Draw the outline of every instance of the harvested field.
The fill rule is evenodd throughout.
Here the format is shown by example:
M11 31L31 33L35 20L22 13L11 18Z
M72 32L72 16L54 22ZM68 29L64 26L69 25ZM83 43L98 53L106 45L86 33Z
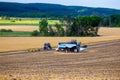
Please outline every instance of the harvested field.
M98 34L102 36L120 36L120 28L112 28L108 27L110 28L102 27L99 29L99 33Z
M0 26L0 29L10 29L14 31L26 31L31 32L35 30L39 30L39 27L37 26L27 26L17 25L19 26L15 25L17 26L7 25L9 26L5 25L7 26Z
M23 50L31 48L42 48L44 43L47 42L51 43L52 47L56 47L58 43L62 41L63 42L67 42L71 40L71 39L75 39L84 44L88 44L93 43L104 41L115 40L120 40L120 36L119 31L120 33L120 28L104 28L102 26L99 30L99 35L102 35L99 37L0 37L0 52L9 51L19 50ZM36 26L2 26L5 27L8 29L12 29L16 31L32 31L36 29L38 29L38 27Z
M118 41L114 41L110 42L100 43L88 46L88 49L85 51L74 54L72 53L65 54L65 53L53 51L45 52L25 53L27 52L17 54L9 53L1 53L0 56L0 80L120 80L120 42ZM7 54L8 55L3 55L3 54Z
M67 42L71 40L72 39L76 39L78 41L83 43L84 44L96 43L99 42L113 40L120 40L120 37L118 36L105 36L101 37L0 37L0 52L9 51L19 50L23 50L31 48L43 48L43 45L45 42L49 42L52 46L53 47L57 47L58 43L62 41L63 42Z

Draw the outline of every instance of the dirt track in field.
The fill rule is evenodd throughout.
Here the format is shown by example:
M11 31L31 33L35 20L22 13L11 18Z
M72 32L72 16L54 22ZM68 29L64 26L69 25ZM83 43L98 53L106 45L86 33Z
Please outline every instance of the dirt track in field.
M109 41L111 42L106 42L90 45L89 45L87 50L82 52L76 53L65 53L53 51L41 52L36 52L30 53L26 52L12 53L1 53L0 56L0 80L10 80L14 79L19 80L120 80L120 41ZM7 54L8 55L3 55L3 54Z

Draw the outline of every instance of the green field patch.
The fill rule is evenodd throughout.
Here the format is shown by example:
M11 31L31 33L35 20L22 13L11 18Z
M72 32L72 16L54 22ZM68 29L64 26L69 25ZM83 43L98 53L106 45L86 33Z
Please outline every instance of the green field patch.
M14 32L0 32L0 37L30 37L32 33L33 32L26 32L16 31Z

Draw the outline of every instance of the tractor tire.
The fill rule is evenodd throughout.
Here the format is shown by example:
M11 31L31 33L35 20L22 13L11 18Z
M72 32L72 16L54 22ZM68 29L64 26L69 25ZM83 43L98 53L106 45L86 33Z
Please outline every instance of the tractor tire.
M78 49L75 47L74 46L73 52L76 53L78 52Z

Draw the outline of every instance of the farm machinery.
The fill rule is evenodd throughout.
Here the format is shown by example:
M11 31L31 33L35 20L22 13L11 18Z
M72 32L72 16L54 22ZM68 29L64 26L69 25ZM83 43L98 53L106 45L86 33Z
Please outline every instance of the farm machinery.
M52 48L50 44L51 43L45 43L44 46L44 50L52 50Z
M87 45L85 45L81 46L81 43L76 41L77 40L70 40L72 41L65 43L67 42L61 42L59 43L57 48L55 49L58 51L63 51L67 53L68 52L76 52L74 53L85 50L87 49Z
M73 52L76 53L87 49L87 45L85 45L81 46L81 42L77 42L76 40L72 40L69 42L61 42L59 43L57 48L55 49L58 51L67 52L65 53L69 52ZM44 45L43 49L38 48L34 48L28 49L28 52L34 52L43 51L47 51L54 50L54 48L53 50L50 44L51 43L44 43Z

